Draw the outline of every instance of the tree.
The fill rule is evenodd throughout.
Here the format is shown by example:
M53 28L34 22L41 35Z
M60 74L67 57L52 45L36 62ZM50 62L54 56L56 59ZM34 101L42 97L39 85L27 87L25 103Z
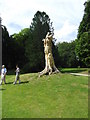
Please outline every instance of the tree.
M79 27L78 32L78 34L76 42L76 53L79 59L84 65L84 66L89 67L90 67L90 0L86 1L88 2L85 2L84 6L85 5L84 15Z
M2 20L0 16L0 68L1 70L2 62L2 31L1 22Z
M44 44L44 48L45 58L45 66L44 70L43 70L39 73L39 77L46 74L50 74L49 75L53 73L59 73L59 70L56 68L53 56L52 51L52 45L53 35L52 34L48 32L46 36L43 40Z
M14 34L11 36L11 38L13 41L14 42L14 45L15 45L14 48L16 48L14 49L14 53L16 53L16 55L17 57L16 57L16 62L20 66L20 68L23 68L28 61L27 57L25 56L25 47L26 47L26 42L29 36L30 30L29 28L25 28L19 32L18 34ZM16 52L15 52L15 49L16 49ZM16 44L16 45L15 44ZM16 47L15 47L16 46Z
M52 22L51 24L50 19L48 15L44 12L37 11L36 14L35 14L30 27L30 34L26 42L26 56L28 57L29 63L28 61L29 71L35 72L36 71L41 71L44 67L45 66L44 63L45 59L44 58L44 49L42 39L45 38L45 37L48 31L49 32L50 32L54 34L54 30L52 26Z
M73 41L70 43L66 42L60 43L57 44L59 54L60 62L60 66L63 67L77 67L78 63L77 58L76 60L75 47L75 41Z
M17 64L21 67L19 68L24 68L22 67L26 64L27 60L27 57L25 55L25 43L27 39L28 35L28 31L31 29L27 28L23 29L22 31L17 34L15 34L11 35L10 37L6 27L4 26L2 26L2 64L5 64L6 66L9 70L14 69L15 69L16 64Z
M50 19L48 15L44 12L37 11L37 12L34 16L34 17L30 26L30 28L26 28L22 30L17 34L12 34L14 35L9 36L9 34L6 28L7 27L3 27L3 64L7 65L9 69L15 69L16 64L18 64L20 68L24 70L24 72L30 72L41 71L44 67L45 66L44 63L45 59L44 58L44 49L42 39L46 37L47 32L52 32L50 33L54 34L54 30L52 26L52 22L50 22ZM57 49L54 44L55 43L55 39L54 39L52 44L53 52L54 56L56 57L55 60L56 62L57 60Z
M9 61L8 58L9 52L8 54L8 50L9 44L8 46L9 40L9 34L6 27L4 26L2 26L2 64L5 64L7 66Z

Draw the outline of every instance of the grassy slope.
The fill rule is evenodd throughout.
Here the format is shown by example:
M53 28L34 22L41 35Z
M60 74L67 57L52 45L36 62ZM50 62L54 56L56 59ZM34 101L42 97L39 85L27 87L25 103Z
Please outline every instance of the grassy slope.
M14 79L15 76L13 75L9 75L7 76L7 80L8 84L6 85L2 85L3 89L5 89L6 90L2 90L2 96L3 102L2 106L3 118L60 118L87 118L88 116L88 77L78 76L74 76L67 74L60 74L48 76L44 76L40 78L38 78L38 74L37 73L33 73L31 74L27 74L21 75L21 78L22 84L13 85L12 83Z

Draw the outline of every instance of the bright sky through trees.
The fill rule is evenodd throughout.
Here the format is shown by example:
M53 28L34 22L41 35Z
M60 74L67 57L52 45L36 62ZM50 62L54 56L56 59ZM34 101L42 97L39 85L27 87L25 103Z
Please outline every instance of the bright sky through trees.
M2 18L2 24L6 26L10 34L10 35L14 33L18 33L21 29L29 27L31 23L32 19L33 18L35 13L39 10L40 11L44 11L48 14L50 18L53 23L54 30L55 36L55 37L57 40L57 42L61 42L66 41L68 42L72 40L76 39L77 35L77 31L80 23L82 19L84 12L84 4L86 0L48 0L28 0L0 0L0 15Z

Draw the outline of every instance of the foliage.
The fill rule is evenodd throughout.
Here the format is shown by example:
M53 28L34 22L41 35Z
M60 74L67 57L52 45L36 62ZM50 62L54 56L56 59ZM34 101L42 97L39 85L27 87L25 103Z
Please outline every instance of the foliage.
M18 46L14 47L16 49L16 53L15 51L16 54L16 57L17 59L15 63L19 64L19 65L22 69L28 61L28 59L25 55L25 50L26 42L29 36L30 30L29 28L26 28L22 30L17 34L14 34L10 37L14 40L12 41L15 41L17 45Z
M54 30L52 26L52 22L51 24L50 19L48 15L44 12L37 11L32 20L32 22L30 28L30 34L26 42L26 48L25 46L26 52L26 56L27 56L29 61L28 64L28 65L30 69L29 71L35 72L36 71L40 71L44 68L45 64L44 51L44 46L42 41L45 37L47 33L47 32L51 32L53 35ZM53 49L54 47L54 42L53 44Z
M90 39L88 32L84 32L84 34L83 32L78 40L76 40L77 42L76 50L77 54L78 55L80 60L86 65L83 66L87 65L85 66L90 67L89 64L90 66L90 42L88 41L90 41L89 37Z
M22 68L27 61L27 59L25 55L25 41L27 38L27 34L26 36L27 32L28 34L29 28L27 28L23 29L20 33L11 35L10 37L6 27L4 25L2 28L2 64L5 64L8 70L15 69L16 64L20 64L18 65Z
M30 28L26 28L20 31L19 33L9 36L9 34L5 26L3 29L3 64L5 64L6 65L8 69L15 69L15 65L18 64L21 69L23 69L24 72L32 72L41 71L44 67L45 66L44 49L42 39L46 37L47 32L52 32L50 33L54 34L54 30L52 26L52 22L50 22L50 19L48 15L44 12L37 11L34 17L30 26ZM53 52L55 58L55 62L57 62L58 57L58 53L57 49L54 44L55 43L55 39L54 38L52 44L54 45L52 46Z
M8 63L8 58L9 52L8 54L9 42L9 34L6 27L4 26L2 26L2 64L3 64L7 65Z
M84 15L79 27L78 32L78 34L76 42L76 53L80 61L81 61L88 67L90 67L90 0L86 2L85 2L84 6L85 5Z
M7 83L6 85L2 85L2 117L5 118L88 118L88 77L79 76L75 76L67 74L54 74L51 76L44 76L40 78L38 78L38 74L36 73L33 73L29 74L22 74L21 77L21 83L19 86L18 82L15 86L11 83L14 81L15 76L13 75L7 76L6 79Z
M78 66L78 62L76 58L75 49L75 41L74 41L70 43L66 42L60 43L57 44L59 54L60 64L61 67L77 67Z

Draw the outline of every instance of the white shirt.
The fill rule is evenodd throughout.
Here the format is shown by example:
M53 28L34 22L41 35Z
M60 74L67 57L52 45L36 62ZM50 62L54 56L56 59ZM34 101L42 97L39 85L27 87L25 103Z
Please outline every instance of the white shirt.
M1 71L1 76L4 76L6 73L7 72L6 68L2 68Z
M16 69L16 75L19 75L20 70L19 67Z

